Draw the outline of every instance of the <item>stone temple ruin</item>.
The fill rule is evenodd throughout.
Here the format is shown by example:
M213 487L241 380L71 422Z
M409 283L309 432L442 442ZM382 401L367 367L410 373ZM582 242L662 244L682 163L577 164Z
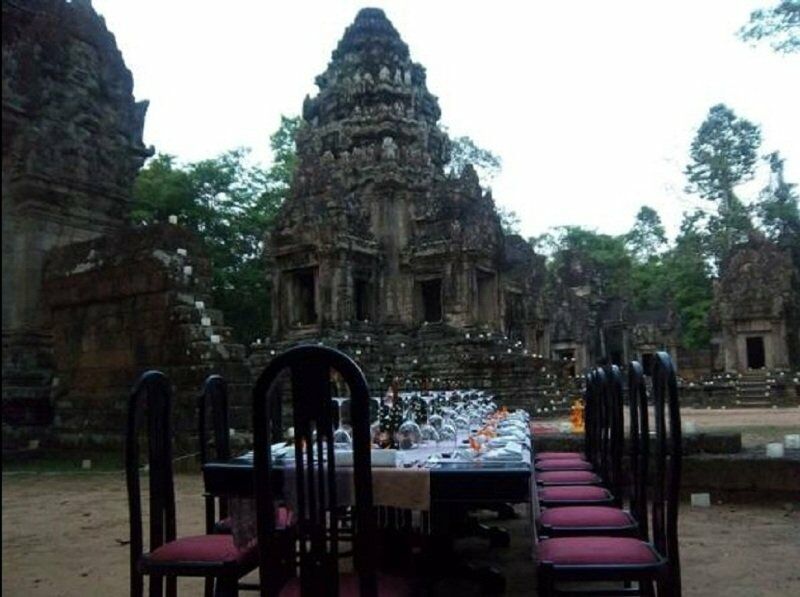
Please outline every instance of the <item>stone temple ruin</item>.
M457 176L447 176L443 169L449 158L449 140L437 124L440 116L437 100L427 89L424 67L411 61L408 48L381 10L364 8L344 34L325 72L316 78L319 94L303 103L304 126L297 135L298 165L289 199L282 208L267 247L272 279L273 338L283 345L310 339L333 343L357 355L377 386L395 376L415 382L445 380L505 387L507 398L528 400L539 368L533 355L548 353L547 325L540 285L544 263L520 237L504 236L491 194L482 191L475 171L469 165Z
M232 381L250 378L244 363L244 346L233 344L220 312L209 308L210 265L197 239L174 225L134 229L127 224L133 183L142 162L153 152L141 142L147 103L133 101L133 81L112 36L88 0L3 0L2 206L3 226L2 397L3 447L13 447L30 438L80 443L119 441L128 390L138 374L153 366L168 371L184 394L177 399L184 412L192 412L195 391L208 371L225 370Z
M406 387L488 387L509 404L551 412L569 407L575 376L602 358L621 363L666 348L677 358L681 372L701 377L715 371L739 372L760 398L777 387L765 373L753 380L747 369L798 367L798 274L787 255L762 239L753 239L726 262L716 293L714 349L696 355L679 347L679 324L670 308L637 313L625 297L604 296L598 276L576 258L550 277L543 260L521 236L504 235L491 193L483 190L471 165L456 174L446 174L450 141L438 125L441 110L426 85L425 68L411 60L408 48L380 9L362 9L332 54L327 70L316 79L319 93L303 103L304 124L297 136L298 166L290 193L266 242L267 276L271 283L272 327L269 342L252 345L250 353L234 341L221 313L211 305L211 265L198 238L172 223L135 229L128 223L133 180L151 151L141 140L147 102L134 102L133 81L112 36L88 0L3 0L3 381L3 449L18 447L31 438L79 444L119 442L127 393L136 376L150 367L164 370L176 384L176 422L193 429L195 393L211 371L225 375L232 391L232 425L247 427L248 387L271 355L297 342L320 342L341 348L360 362L374 391L383 393L395 377ZM740 396L742 384L730 375L721 384L726 396Z
M731 372L753 369L785 369L800 361L800 278L788 250L783 250L759 235L753 234L746 243L736 248L721 267L722 274L715 287L715 305L714 320L719 332L712 342L715 348L715 369Z

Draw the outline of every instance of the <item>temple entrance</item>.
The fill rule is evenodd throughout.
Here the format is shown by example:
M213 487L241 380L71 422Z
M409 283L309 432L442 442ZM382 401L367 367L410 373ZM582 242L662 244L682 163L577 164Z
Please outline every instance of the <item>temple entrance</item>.
M508 338L513 342L520 341L524 341L523 327L524 315L523 299L520 293L514 292L510 292L506 294L505 320L505 328Z
M477 320L481 323L493 324L496 319L496 293L495 274L478 270L477 274L478 310L478 315Z
M765 367L765 352L764 339L761 335L756 337L750 337L746 338L747 367L751 369L759 369Z
M315 295L315 274L313 268L298 270L292 274L290 287L291 299L289 302L292 310L292 323L302 325L309 325L317 322L317 315Z
M573 377L576 375L575 358L575 350L571 349L556 350L556 356L563 370L568 376Z
M354 282L354 296L355 316L357 321L367 321L374 318L372 306L373 304L372 295L369 282L363 279L356 279Z
M429 323L442 322L442 280L438 278L418 282L418 290L417 294L418 306L418 311L422 316L422 321Z

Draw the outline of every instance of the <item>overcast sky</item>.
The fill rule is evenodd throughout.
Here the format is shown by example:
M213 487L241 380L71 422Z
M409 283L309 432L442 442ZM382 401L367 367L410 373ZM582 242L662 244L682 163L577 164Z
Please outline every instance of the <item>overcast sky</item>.
M785 56L740 42L734 34L754 9L774 4L776 0L673 0L662 2L598 0L486 2L417 0L360 2L345 1L179 0L94 0L94 6L105 18L134 76L136 98L150 100L144 142L184 160L203 159L238 146L251 146L257 159L269 161L268 136L277 128L281 114L299 114L305 94L315 94L314 77L325 70L332 50L361 6L381 6L411 49L412 58L427 68L429 90L439 97L444 122L455 136L465 134L502 157L503 170L492 186L497 203L519 213L523 235L535 235L557 225L576 224L614 234L626 231L642 203L659 210L671 235L676 231L681 212L702 202L684 194L683 172L693 134L712 105L722 102L763 128L762 154L779 149L786 159L787 179L800 183L800 55ZM741 191L745 197L753 195L764 183L758 180Z

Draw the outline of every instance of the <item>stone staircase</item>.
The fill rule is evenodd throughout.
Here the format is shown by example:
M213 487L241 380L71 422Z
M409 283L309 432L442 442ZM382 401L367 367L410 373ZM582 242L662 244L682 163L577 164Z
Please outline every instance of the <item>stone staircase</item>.
M47 337L43 335L35 335L21 342L4 334L2 356L2 392L3 452L27 449L30 440L42 440L48 435L53 413L50 396L53 382L52 357L52 347Z
M735 403L737 407L746 408L769 408L772 404L770 388L767 382L767 373L763 370L756 370L741 374L736 386Z

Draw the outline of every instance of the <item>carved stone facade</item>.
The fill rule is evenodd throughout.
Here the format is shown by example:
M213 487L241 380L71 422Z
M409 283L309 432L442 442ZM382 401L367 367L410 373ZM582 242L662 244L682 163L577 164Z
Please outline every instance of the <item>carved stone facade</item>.
M746 243L734 249L722 265L720 278L715 286L713 318L718 327L718 333L715 338L717 360L716 368L731 372L742 372L752 369L785 369L800 366L800 274L788 250L782 249L759 234L753 234Z
M551 358L569 367L572 376L605 360L621 365L635 359L643 363L647 370L655 351L666 350L675 358L678 354L680 327L675 313L667 307L650 310L635 310L626 297L605 296L598 275L577 255L568 253L562 256L560 267L554 272L551 282L552 327L551 338Z
M176 393L173 406L177 437L185 440L194 435L196 398L204 378L211 373L223 374L228 381L234 413L230 423L237 428L250 424L241 409L249 397L250 381L243 346L232 342L230 329L224 325L222 313L210 305L211 265L198 238L180 227L166 224L133 229L54 249L47 255L43 291L50 315L49 328L54 339L55 377L53 387L54 422L52 431L61 444L115 444L121 440L130 388L140 373L153 368L163 371L175 385Z
M362 9L339 43L325 72L316 78L319 94L303 102L304 125L297 134L298 165L289 198L282 207L267 246L272 283L273 339L285 343L338 336L342 339L363 336L386 350L392 334L404 335L403 345L435 339L434 347L490 332L508 342L547 347L543 301L535 290L543 274L543 263L521 238L504 236L491 194L483 191L473 168L467 165L457 177L446 176L443 167L449 159L449 139L437 124L441 113L436 98L427 90L425 69L410 59L408 48L380 9Z
M145 157L152 153L142 144L142 131L147 102L135 102L132 93L133 81L112 36L88 0L29 0L22 2L3 0L2 182L3 284L2 304L3 372L3 422L34 426L47 423L52 414L48 401L51 363L51 341L41 296L42 270L46 252L52 248L92 238L118 229L124 225L133 180Z

